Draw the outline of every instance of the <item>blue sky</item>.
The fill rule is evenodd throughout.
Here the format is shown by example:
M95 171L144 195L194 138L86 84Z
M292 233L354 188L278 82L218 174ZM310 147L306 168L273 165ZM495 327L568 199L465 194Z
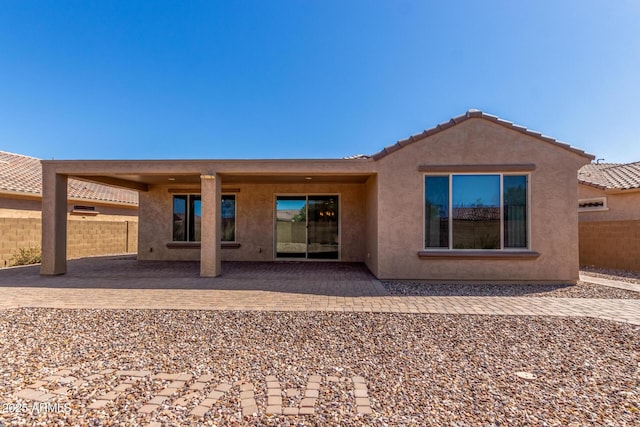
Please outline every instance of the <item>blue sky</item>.
M359 153L372 154L383 147L475 108L510 120L583 149L610 162L640 161L640 2L633 0L599 1L513 1L343 0L129 1L3 0L0 4L0 149L47 159L280 158L330 158Z

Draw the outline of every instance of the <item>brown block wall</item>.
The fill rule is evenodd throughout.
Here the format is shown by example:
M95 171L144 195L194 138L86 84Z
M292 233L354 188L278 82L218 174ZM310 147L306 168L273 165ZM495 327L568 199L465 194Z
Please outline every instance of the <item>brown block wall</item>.
M3 267L12 265L11 259L16 252L21 248L27 249L31 247L41 247L41 222L40 218L0 218L0 267Z
M67 229L67 259L83 257L137 252L138 230L138 221L102 221L96 220L88 221L69 219ZM0 267L12 265L11 259L19 248L41 247L41 220L37 218L0 218Z
M67 235L67 258L78 258L82 257L137 252L137 223L126 221L91 221L71 220L68 222Z
M583 222L579 224L579 241L580 265L591 265L599 267L636 271L640 271L640 220L631 220L627 221L611 221Z

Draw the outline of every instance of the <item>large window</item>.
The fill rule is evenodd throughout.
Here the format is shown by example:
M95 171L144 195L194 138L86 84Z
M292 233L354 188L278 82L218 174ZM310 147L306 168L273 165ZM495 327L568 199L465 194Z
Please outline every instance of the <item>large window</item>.
M477 250L524 249L528 247L528 195L527 175L487 174L453 174L449 175L425 175L425 249L454 249L458 250L471 249Z
M173 200L173 241L197 242L201 241L201 224L202 220L201 209L201 195L174 195ZM236 239L236 208L235 195L222 195L221 200L221 220L222 232L221 241L226 242L234 242Z

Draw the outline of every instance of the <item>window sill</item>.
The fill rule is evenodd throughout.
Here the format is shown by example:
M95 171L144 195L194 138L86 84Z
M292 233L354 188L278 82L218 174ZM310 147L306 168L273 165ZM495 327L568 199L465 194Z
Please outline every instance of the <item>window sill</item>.
M77 210L73 210L69 213L72 215L81 216L96 216L100 213L97 211L93 211Z
M187 249L198 248L202 247L200 242L170 242L166 244L166 247L172 249Z
M201 248L201 242L170 242L166 244L166 248L175 249L197 249ZM229 242L224 242L220 244L222 249L237 249L241 247L241 243Z
M605 207L606 208L599 207L601 208L579 208L578 211L579 213L592 212L598 212L609 211L609 208Z
M240 243L230 242L222 242L221 245L222 249L237 249L241 247L241 245Z
M520 251L512 250L505 251L503 250L490 251L474 250L424 250L418 252L418 257L422 259L431 259L435 258L448 259L487 259L498 260L503 259L507 260L520 259L537 259L540 255L538 252L525 250Z

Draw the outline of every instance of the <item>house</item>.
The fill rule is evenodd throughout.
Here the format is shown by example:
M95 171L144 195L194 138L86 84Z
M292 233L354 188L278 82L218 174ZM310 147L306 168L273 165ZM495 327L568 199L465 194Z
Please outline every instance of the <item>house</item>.
M73 258L94 255L102 255L137 251L138 194L134 191L121 189L85 181L68 179L68 199L65 207L68 221L68 257ZM0 237L2 242L0 246L0 266L12 265L12 258L19 249L39 248L41 244L42 168L40 159L23 155L0 151Z
M579 217L580 263L584 265L636 271L640 271L640 162L626 164L592 163L584 166L580 169L578 178L579 182L578 188L579 200L578 205Z
M139 260L199 260L201 277L224 275L220 261L323 261L364 262L375 276L382 279L418 279L438 281L543 282L575 282L578 278L578 226L576 173L594 157L549 137L474 109L454 119L394 144L373 155L340 159L244 160L44 161L43 250L42 275L63 274L66 270L65 258L67 179L71 177L139 191Z

